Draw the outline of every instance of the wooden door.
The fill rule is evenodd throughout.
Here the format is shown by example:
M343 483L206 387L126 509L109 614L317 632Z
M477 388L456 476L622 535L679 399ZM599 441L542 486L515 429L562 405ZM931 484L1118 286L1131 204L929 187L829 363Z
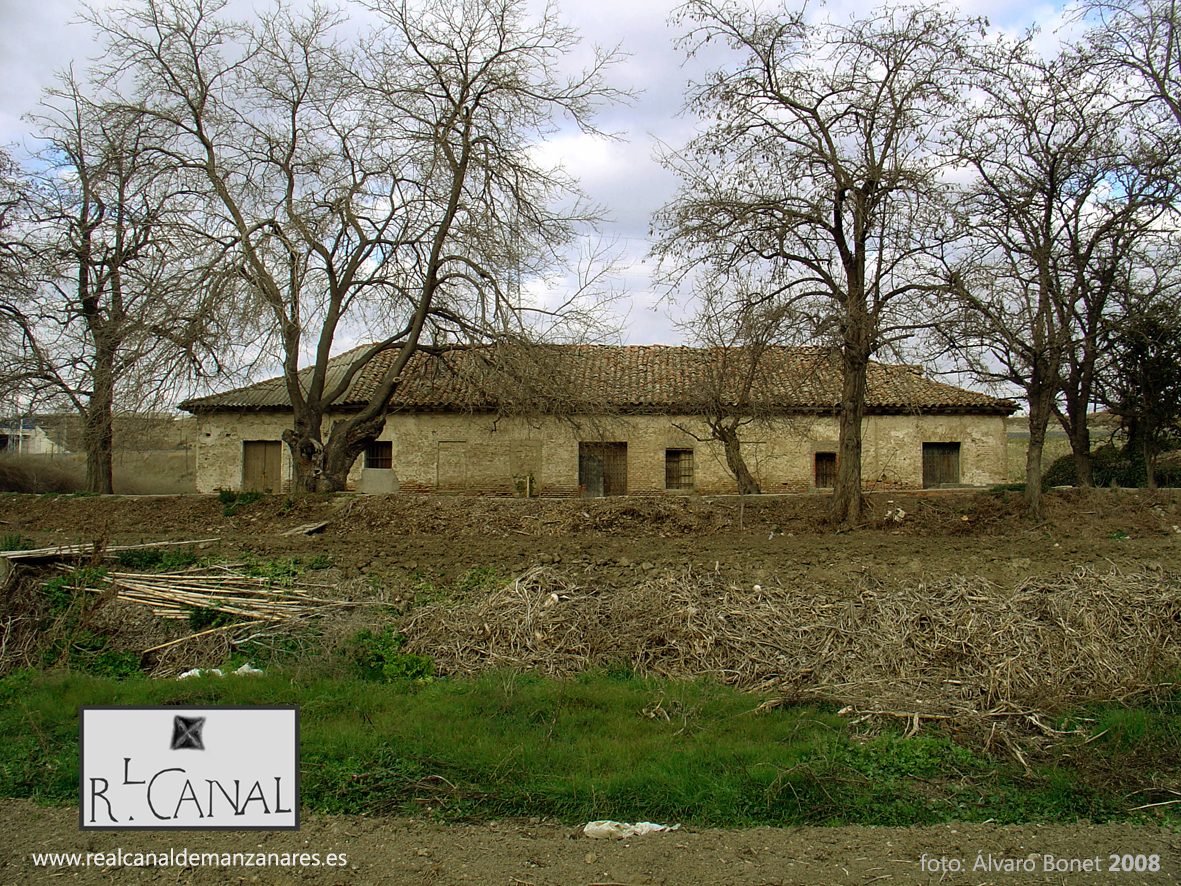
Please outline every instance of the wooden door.
M933 488L943 486L954 486L960 484L960 443L923 443L923 488Z
M837 454L833 452L816 452L814 458L814 483L816 488L826 489L835 487L837 474Z
M270 493L278 492L281 488L281 443L277 441L243 441L243 468L242 491L248 491Z

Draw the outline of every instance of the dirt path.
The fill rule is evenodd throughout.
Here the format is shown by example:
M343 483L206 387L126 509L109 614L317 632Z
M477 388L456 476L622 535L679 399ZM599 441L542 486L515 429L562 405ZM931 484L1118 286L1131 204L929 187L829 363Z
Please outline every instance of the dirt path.
M299 833L161 834L79 833L75 810L42 809L20 801L1 801L0 828L7 835L0 859L0 884L189 884L256 883L289 886L296 883L461 886L607 886L784 886L830 884L1080 884L1161 884L1181 882L1181 835L1160 830L1123 825L1035 826L949 825L925 828L821 828L679 831L616 842L585 839L576 830L544 822L498 822L481 825L441 825L401 819L312 816L304 821ZM118 864L117 854L182 851L201 853L309 854L304 866L280 857L272 868L241 865L146 868ZM35 866L32 853L115 853L114 864ZM1156 872L1111 872L1112 856L1145 856L1143 866L1160 866ZM1073 859L1075 868L1099 866L1098 872L1068 872ZM344 866L325 867L330 853L335 864L345 857ZM319 854L320 867L312 866L311 854Z

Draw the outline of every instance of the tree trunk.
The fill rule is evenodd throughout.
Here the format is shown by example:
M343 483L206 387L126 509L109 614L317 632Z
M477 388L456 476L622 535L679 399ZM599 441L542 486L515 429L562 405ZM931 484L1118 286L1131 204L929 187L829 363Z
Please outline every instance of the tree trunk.
M1089 433L1084 428L1083 435L1083 441L1076 446L1076 438L1071 435L1071 442L1076 469L1076 482L1079 487L1094 488L1094 482L1092 462L1090 451L1090 440Z
M369 419L353 418L335 423L323 451L323 473L322 482L327 491L344 491L347 487L347 478L352 466L356 460L381 433L385 424L385 416L383 414Z
M92 493L113 494L113 390L114 386L113 355L107 348L98 347L91 379L93 389L83 416L83 435L87 457L87 490Z
M323 419L322 413L312 410L306 410L303 415L297 415L294 422L294 427L283 432L282 439L288 446L292 458L293 472L291 490L296 493L326 491L327 487L323 480L324 447L319 437Z
M1091 445L1086 404L1071 403L1068 397L1067 410L1065 419L1062 423L1070 442L1076 468L1076 486L1089 488L1094 486L1091 456Z
M1043 453L1045 434L1045 425L1040 432L1034 430L1034 424L1031 415L1029 441L1027 452L1025 475L1025 488L1024 497L1034 516L1040 516L1042 495L1042 470L1041 465Z
M839 414L838 464L836 482L830 508L830 517L835 524L844 528L852 528L860 522L863 508L862 485L862 430L869 358L868 349L863 347L853 348L847 345L842 351L842 393Z
M348 474L357 457L380 435L384 427L389 404L400 381L400 376L417 347L417 343L430 304L435 284L428 280L418 307L415 321L405 344L401 345L397 356L386 369L385 373L369 401L362 409L348 418L334 422L327 444L321 452L322 466L321 488L325 491L344 491L347 487ZM436 242L436 253L441 247L441 242Z
M1152 491L1156 491L1158 487L1156 481L1155 474L1156 454L1155 449L1148 435L1144 434L1142 438L1143 446L1143 453L1146 475L1146 487Z
M737 481L739 494L743 495L752 494L761 494L761 489L757 480L749 470L742 455L741 446L736 424L724 421L710 422L713 433L722 442L728 468Z
M1042 461L1045 438L1053 407L1054 387L1042 381L1031 380L1028 390L1030 408L1029 429L1029 443L1026 462L1025 500L1035 516L1041 517L1043 472Z

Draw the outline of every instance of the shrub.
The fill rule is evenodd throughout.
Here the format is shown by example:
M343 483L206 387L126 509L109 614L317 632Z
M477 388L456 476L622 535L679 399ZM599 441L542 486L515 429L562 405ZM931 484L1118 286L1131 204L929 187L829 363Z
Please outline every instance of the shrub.
M127 650L119 650L113 647L109 638L89 630L79 629L52 643L42 651L42 663L44 667L65 666L72 670L97 676L117 679L129 677L140 672L140 657L138 653Z
M333 561L326 553L319 553L312 557L307 564L307 569L315 571L328 569L333 566Z
M120 551L116 556L116 561L120 567L142 571L167 571L186 568L201 560L193 547L185 549L174 548L170 549L149 548Z
M1146 485L1146 470L1143 461L1111 445L1105 445L1091 452L1093 481L1096 488L1116 485L1128 488L1142 487ZM1055 460L1043 474L1043 487L1048 488L1056 486L1078 486L1078 480L1074 457L1071 452ZM1181 486L1181 463L1171 461L1158 465L1155 474L1157 485L1163 487Z
M353 672L361 679L374 682L397 683L426 683L432 681L435 673L435 664L431 658L401 651L407 639L394 631L393 625L386 625L382 631L377 633L367 630L360 630L342 650L350 658Z
M191 607L188 616L188 624L193 631L199 631L226 626L238 623L244 620L242 616L222 611L214 606L209 607Z

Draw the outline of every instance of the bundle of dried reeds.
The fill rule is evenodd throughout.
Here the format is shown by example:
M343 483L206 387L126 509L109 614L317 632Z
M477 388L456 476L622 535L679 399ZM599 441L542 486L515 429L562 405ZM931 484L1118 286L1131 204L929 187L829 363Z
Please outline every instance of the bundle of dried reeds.
M173 619L187 619L195 609L216 611L255 621L288 619L309 614L322 607L340 605L339 601L326 600L310 596L307 591L297 586L274 587L270 580L231 572L214 575L172 574L148 574L112 572L101 578L104 587L91 589L101 593L114 589L118 598L147 605L156 616Z

